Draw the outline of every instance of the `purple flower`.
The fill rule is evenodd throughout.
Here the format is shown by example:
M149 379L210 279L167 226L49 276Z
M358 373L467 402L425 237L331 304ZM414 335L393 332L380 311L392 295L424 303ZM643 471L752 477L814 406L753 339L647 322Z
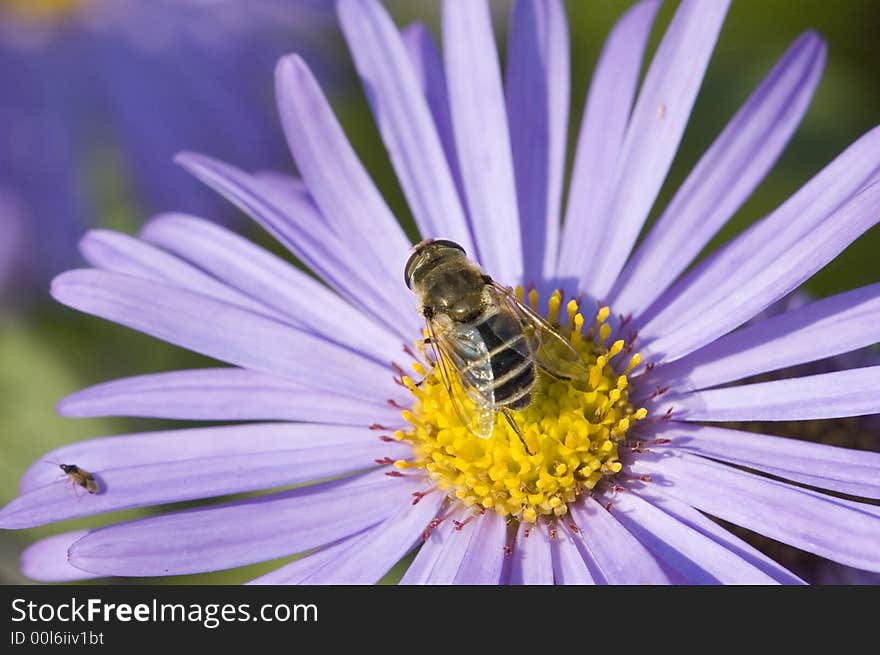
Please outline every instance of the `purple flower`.
M180 148L200 149L253 166L277 166L286 161L266 89L274 62L296 44L323 62L316 39L332 28L332 6L317 0L210 0L92 0L16 0L0 3L0 82L5 90L0 106L0 194L4 197L0 220L0 232L16 222L22 243L2 264L11 271L6 285L0 277L0 295L23 296L77 262L76 243L84 231L96 223L93 217L119 210L119 186L142 208L153 212L176 208L211 214L219 207L213 198L170 162Z
M351 148L308 67L297 55L282 59L276 71L282 127L303 180L246 172L202 155L181 155L180 163L252 216L327 284L323 284L224 228L184 214L159 215L136 238L101 230L86 235L81 250L94 269L65 272L52 285L58 301L232 365L139 376L87 388L60 402L65 416L117 415L231 422L227 425L109 437L65 446L42 457L22 476L21 495L0 511L0 527L21 528L122 509L266 490L263 495L52 537L32 545L23 556L23 571L37 580L184 574L230 568L317 549L254 582L372 583L417 547L404 583L799 583L801 579L717 524L710 516L861 570L880 571L880 508L863 500L880 498L880 455L719 427L720 422L799 420L880 413L880 367L866 367L762 383L730 385L745 378L861 348L879 340L880 284L863 287L744 325L822 267L880 218L880 130L865 134L774 212L689 270L695 257L761 181L791 137L807 106L824 64L825 45L811 32L796 41L711 146L640 245L634 245L677 149L727 8L725 2L682 1L636 95L641 59L659 2L639 2L623 17L608 39L589 92L560 228L568 101L568 42L561 2L520 0L513 8L504 87L486 2L448 0L443 6L443 56L423 26L398 31L377 1L342 0L338 14L391 160L422 236L455 239L501 283L532 285L529 302L550 289L547 314L591 368L588 391L543 379L529 407L517 413L530 453L500 418L490 440L479 440L461 425L433 368L419 386L405 374L423 323L401 278L410 243ZM91 470L103 491L74 500L45 458Z

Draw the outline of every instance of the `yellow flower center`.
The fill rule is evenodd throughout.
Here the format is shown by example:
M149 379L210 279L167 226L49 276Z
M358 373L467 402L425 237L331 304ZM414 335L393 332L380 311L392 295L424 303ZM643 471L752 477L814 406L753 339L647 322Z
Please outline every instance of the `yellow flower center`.
M548 320L579 351L590 371L588 388L583 390L539 372L529 406L512 414L523 436L522 440L499 411L491 438L481 439L468 429L454 407L436 367L428 372L417 362L414 371L425 378L418 386L408 376L402 379L413 395L413 408L402 413L411 428L394 433L397 439L411 443L415 456L413 461L396 461L397 468L422 468L446 494L479 512L489 510L533 524L542 517L563 516L580 493L593 489L602 479L621 471L617 448L635 422L645 418L647 409L636 409L629 403L629 374L639 363L639 354L632 354L623 339L608 343L613 328L606 322L611 312L607 306L598 309L591 328L584 333L584 319L575 300L567 303L567 324L557 321L563 297L555 291L548 301ZM529 293L529 303L537 309L538 297L535 291ZM518 297L523 298L522 288L517 289Z
M0 0L0 8L21 20L40 21L65 17L80 9L88 0Z

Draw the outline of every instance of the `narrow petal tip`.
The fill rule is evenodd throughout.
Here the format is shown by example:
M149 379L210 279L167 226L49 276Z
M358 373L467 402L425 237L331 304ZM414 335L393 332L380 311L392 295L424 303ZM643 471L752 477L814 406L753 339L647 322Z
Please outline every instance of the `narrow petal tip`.
M78 398L79 392L75 392L59 400L56 405L56 411L60 416L67 417L80 417L84 416L79 408Z
M80 239L78 243L78 248L84 259L90 264L98 268L106 268L100 265L102 258L100 255L110 253L116 248L117 244L124 243L132 238L131 237L112 230L104 229L90 229Z
M199 157L199 154L191 151L180 151L175 153L172 159L177 164L185 167L187 163L194 159Z
M277 62L275 71L276 85L279 92L285 87L287 82L296 81L303 74L307 75L311 77L311 72L308 66L302 57L295 53L282 56Z
M820 69L824 68L827 52L827 43L823 37L816 30L810 29L800 35L796 42L801 47L806 49L815 50L814 56Z
M60 583L91 579L98 577L93 574L85 572L69 565L67 552L69 545L89 533L87 529L55 535L42 539L28 546L22 553L20 559L20 569L22 574L33 581L47 583Z
M66 271L53 278L50 284L50 294L56 301L69 306L69 293L70 287L76 284L83 273L88 272L84 269L77 269Z
M406 42L411 40L418 42L430 33L426 25L420 21L415 21L405 26L401 31L403 37Z

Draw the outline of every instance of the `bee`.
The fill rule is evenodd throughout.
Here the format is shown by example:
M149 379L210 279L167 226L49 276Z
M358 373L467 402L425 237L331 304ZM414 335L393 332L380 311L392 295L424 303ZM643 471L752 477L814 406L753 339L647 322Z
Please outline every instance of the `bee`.
M531 402L539 371L584 389L589 377L589 369L575 348L543 318L517 299L512 290L499 284L468 257L461 245L449 239L425 240L415 246L407 261L404 274L407 286L419 298L419 310L426 320L427 343L432 347L435 363L455 410L467 428L476 436L485 439L492 437L496 413L501 412L525 446L525 440L511 412L527 408Z
M59 467L63 472L68 477L69 481L86 489L91 494L97 494L100 490L99 484L91 473L74 464L69 464L57 463Z

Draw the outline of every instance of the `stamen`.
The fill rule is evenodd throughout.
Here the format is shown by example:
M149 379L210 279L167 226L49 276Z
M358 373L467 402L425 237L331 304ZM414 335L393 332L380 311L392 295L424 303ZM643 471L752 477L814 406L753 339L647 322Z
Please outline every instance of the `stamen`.
M668 386L664 387L660 387L658 386L648 399L653 399L660 396L664 394L669 390Z
M471 515L463 521L453 520L454 529L457 531L461 531L464 527L466 525L474 519L477 515Z
M437 490L436 486L426 491L421 491L413 492L412 495L414 498L411 505L417 505L424 497Z
M428 525L422 534L422 540L425 541L430 537L430 533L442 523L446 518L446 516L442 517L436 517L430 521Z

